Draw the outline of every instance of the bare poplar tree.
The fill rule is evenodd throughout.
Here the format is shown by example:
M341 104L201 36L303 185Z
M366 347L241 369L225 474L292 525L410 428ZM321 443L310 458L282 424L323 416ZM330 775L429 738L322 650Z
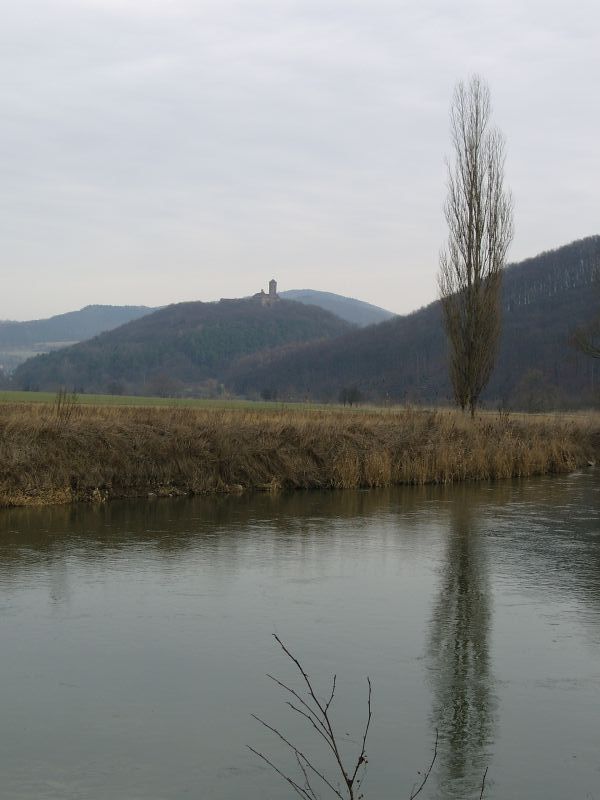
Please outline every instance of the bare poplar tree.
M467 84L460 82L455 89L450 116L454 163L448 163L448 194L444 209L449 231L448 242L440 257L439 285L445 326L450 346L450 374L456 402L464 411L467 407L473 416L481 394L489 379L494 365L500 331L502 270L508 248L513 236L512 196L504 188L505 143L503 135L490 125L491 108L489 87L477 76L473 76Z

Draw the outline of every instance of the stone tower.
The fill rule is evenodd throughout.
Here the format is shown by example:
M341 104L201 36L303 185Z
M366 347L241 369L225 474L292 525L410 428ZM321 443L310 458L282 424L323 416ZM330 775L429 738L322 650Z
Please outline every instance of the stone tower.
M277 283L275 279L271 279L269 282L269 297L273 299L277 298Z

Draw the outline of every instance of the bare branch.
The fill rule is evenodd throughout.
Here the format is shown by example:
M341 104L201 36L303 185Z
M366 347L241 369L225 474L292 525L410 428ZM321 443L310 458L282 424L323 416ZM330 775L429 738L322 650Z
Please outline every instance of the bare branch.
M435 739L433 756L429 766L425 772L422 780L418 787L411 792L409 800L414 800L420 793L423 789L430 775L437 757L439 734L439 732L436 728L436 737Z
M352 777L352 784L355 781L358 771L362 765L367 763L366 754L366 742L372 717L372 707L371 705L372 689L370 678L367 678L368 684L368 714L366 723L363 734L361 751L357 760Z
M249 745L247 745L248 749L261 759L268 765L290 785L298 795L308 800L312 800L311 796L304 788L300 786L280 769L266 756Z
M483 776L479 800L483 800L485 787L486 778L488 770L488 767L486 767Z
M345 783L348 788L350 799L353 800L352 781L346 769L339 750L334 729L328 714L328 710L319 700L314 690L309 677L298 660L283 643L277 634L272 634L284 652L292 661L296 666L301 674L307 687L309 694L322 716L322 725L328 732L332 750L336 761Z
M315 767L303 754L299 754L304 760L307 767L324 783L339 797L342 797L338 790L332 784L322 772L315 768Z
M335 794L343 800L343 796L338 792L321 772L317 769L303 752L286 738L280 731L267 723L256 715L250 715L262 725L277 736L282 741L294 752L296 758L300 757L309 768L328 785Z
M277 678L267 673L267 677L269 678L286 691L296 698L301 705L305 708L307 713L316 724L322 728L326 735L328 732L326 727L322 722L312 708L303 699L298 692L297 692ZM300 713L298 709L294 708L294 709Z
M302 677L305 688L304 696L297 690L272 675L267 676L294 699L285 701L287 706L306 721L327 745L341 779L339 786L309 759L306 754L295 745L279 730L253 714L253 718L277 737L292 751L304 782L304 786L284 772L263 754L253 749L249 748L286 780L295 791L307 800L319 800L311 781L311 775L318 779L340 800L358 800L357 794L364 778L367 763L366 748L372 717L372 683L368 677L368 702L366 723L362 732L360 752L350 766L346 766L340 747L330 713L336 692L337 676L333 676L330 692L326 700L320 700L311 679L299 660L287 647L277 635L273 634L274 638L286 656L296 667Z
M308 791L314 800L318 800L318 797L315 793L310 783L310 780L308 776L307 770L305 766L299 753L296 753L296 758L298 766L302 773L304 777L305 781L305 785L306 791Z
M281 732L266 722L256 715L252 714L251 716L267 729L273 733L279 738L296 754L301 751L285 737L281 733Z
M325 711L327 712L334 698L334 697L336 686L337 675L334 674L332 682L332 689L328 700L325 706Z
M294 711L305 718L313 727L317 733L326 743L335 755L335 751L333 747L330 739L329 734L325 733L318 727L310 716L305 712L295 706L289 701L287 701L287 705Z

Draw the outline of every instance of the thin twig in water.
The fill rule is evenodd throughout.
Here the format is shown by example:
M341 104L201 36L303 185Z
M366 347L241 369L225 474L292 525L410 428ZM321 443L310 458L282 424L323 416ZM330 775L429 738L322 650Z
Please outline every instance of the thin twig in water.
M266 756L249 745L247 745L248 749L256 755L266 763L291 786L298 795L309 800L311 800L310 794L282 771L270 760Z
M294 699L286 702L290 709L307 721L325 743L332 756L341 779L340 784L336 786L337 781L331 779L300 749L290 741L276 728L255 715L251 716L281 740L293 753L304 783L295 780L278 767L264 754L251 747L248 748L265 762L291 786L297 794L307 800L318 800L318 796L310 781L313 776L328 788L338 800L358 800L363 795L357 794L360 790L368 761L366 753L367 740L372 718L372 683L367 677L368 689L367 718L362 734L360 751L355 761L349 766L344 760L330 713L336 692L337 676L333 676L331 688L326 700L319 699L310 678L298 658L294 656L278 636L274 634L274 638L284 653L293 663L301 675L306 688L304 694L271 675L267 676Z
M420 793L423 789L429 777L437 757L438 744L439 736L439 732L436 728L436 737L435 739L433 756L428 768L425 772L422 780L418 787L411 792L409 800L414 800Z
M341 797L337 791L329 782L325 776L317 769L312 764L302 751L293 744L285 737L281 733L281 732L264 721L256 715L252 714L251 716L259 722L259 723L272 732L286 744L294 753L297 759L299 756L309 768L313 772L325 783L329 786L329 788Z
M488 770L488 767L486 767L483 776L480 794L479 800L482 800L484 795L485 786L486 778Z

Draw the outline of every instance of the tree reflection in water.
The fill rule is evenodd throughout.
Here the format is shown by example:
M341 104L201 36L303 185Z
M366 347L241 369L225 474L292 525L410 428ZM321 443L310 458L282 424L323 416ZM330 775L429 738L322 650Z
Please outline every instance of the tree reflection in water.
M437 783L437 796L446 800L479 797L484 772L490 761L495 712L495 701L489 651L491 615L491 600L484 542L477 529L477 511L469 495L469 488L465 487L463 492L455 491L451 504L449 536L438 596L433 610L428 651L428 665L433 691L432 727L439 729L439 751L435 772Z

